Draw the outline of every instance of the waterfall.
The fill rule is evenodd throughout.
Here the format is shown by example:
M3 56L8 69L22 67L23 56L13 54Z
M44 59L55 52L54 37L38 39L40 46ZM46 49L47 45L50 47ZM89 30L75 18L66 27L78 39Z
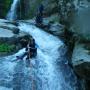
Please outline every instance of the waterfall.
M17 53L13 55L2 58L0 58L0 90L77 90L77 79L72 69L68 66L67 61L67 59L65 55L66 49L66 48L63 42L57 38L57 37L45 32L42 30L32 25L29 25L25 23L20 23L19 28L20 30L28 33L31 35L32 35L35 40L37 45L38 45L37 52L37 56L34 58L30 59L30 62L26 63L28 62L24 59L25 60L16 60L15 62L15 59L17 55L21 55L24 52L25 48L22 49Z
M6 19L12 21L17 19L17 7L19 0L13 0L13 2L11 6L11 8L7 15Z

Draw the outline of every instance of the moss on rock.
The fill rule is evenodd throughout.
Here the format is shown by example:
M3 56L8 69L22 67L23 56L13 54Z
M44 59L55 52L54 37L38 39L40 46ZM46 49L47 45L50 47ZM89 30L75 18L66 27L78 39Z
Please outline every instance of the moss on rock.
M1 45L0 43L0 53L4 52L2 53L6 52L4 53L8 52L7 53L13 52L16 47L15 45L11 45L6 43L2 43Z

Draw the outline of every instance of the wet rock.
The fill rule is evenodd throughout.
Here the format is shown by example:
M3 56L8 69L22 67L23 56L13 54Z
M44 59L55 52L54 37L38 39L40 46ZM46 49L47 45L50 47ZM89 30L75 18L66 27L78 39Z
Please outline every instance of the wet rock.
M81 84L83 85L82 86L86 89L81 89L84 90L89 90L90 88L90 42L86 42L82 43L80 42L76 44L75 43L75 47L73 51L72 58L72 65L77 75L78 77L79 75L79 79L80 78L85 82Z
M0 19L0 28L7 29L13 31L14 34L18 34L19 32L19 30L16 24L13 24L16 22L10 22L7 20Z
M14 33L13 35L12 31L6 29L0 28L0 37L4 37L2 38L7 37L9 38L14 36Z
M59 21L60 17L58 13L54 14L46 18L45 17L43 21L44 25L46 25L50 28L46 28L45 30L52 34L54 34L56 36L63 36L61 35L65 32L64 31L65 26L59 23Z
M53 33L55 35L59 36L63 34L64 32L64 26L58 23L53 23L55 24L51 24L49 31Z
M56 36L62 36L63 33L64 35L64 30L65 26L59 23L59 19L56 19L60 17L59 16L58 14L53 14L55 15L52 15L49 17L43 19L43 23L37 27L41 28L47 32L48 32ZM36 26L37 26L37 25L36 24Z
M73 66L76 73L81 77L86 79L90 79L90 53L89 55L90 50L88 49L86 49L87 44L86 44L80 43L82 44L76 44L73 52L72 61Z
M44 28L44 30L56 36L61 37L63 36L64 32L64 26L58 23L50 23L52 22L48 23L48 28Z
M17 28L16 27L13 31L14 34L19 34L19 31L21 31Z
M6 20L0 20L1 21L0 24L0 44L3 49L0 48L1 49L0 56L3 55L8 55L8 52L10 54L15 52L24 47L26 47L26 46L28 42L31 38L31 37L28 33L22 32L20 31L18 27L13 24L10 23ZM7 48L8 47L10 48ZM7 52L4 52L5 51Z
M43 18L43 23L41 24L36 24L34 19L28 20L22 20L22 22L26 22L24 23L35 25L40 28L46 31L47 32L48 32L56 36L62 37L62 33L63 35L65 31L65 26L59 23L59 19L56 19L60 17L59 16L58 14L54 14L54 15L49 16L51 17Z
M54 13L56 14L53 14L48 17L44 18L45 22L52 22L53 23L61 21L60 20L60 15L58 13Z

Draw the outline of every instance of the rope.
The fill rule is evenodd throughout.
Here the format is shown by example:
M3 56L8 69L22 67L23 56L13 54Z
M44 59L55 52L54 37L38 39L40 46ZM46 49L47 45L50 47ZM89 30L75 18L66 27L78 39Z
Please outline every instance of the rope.
M31 76L31 84L33 84L31 85L32 87L31 87L31 90L35 90L35 82L33 78L36 75L33 75L33 77ZM30 61L30 67L32 69L32 65ZM32 61L30 60L30 55L29 55L29 60ZM34 74L34 73L33 73Z

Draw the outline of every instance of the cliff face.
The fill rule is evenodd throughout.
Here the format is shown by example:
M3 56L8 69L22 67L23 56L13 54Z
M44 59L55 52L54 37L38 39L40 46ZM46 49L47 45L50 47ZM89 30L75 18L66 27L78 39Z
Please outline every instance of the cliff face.
M21 5L22 6L18 6L20 7L18 8L20 12L19 15L19 17L21 12L21 19L25 19L32 18L36 16L37 10L40 4L42 3L44 6L44 16L46 17L51 15L57 13L60 15L61 19L59 20L63 23L64 21L66 24L66 21L70 21L71 17L71 15L73 15L72 11L73 13L74 11L74 5L72 0L22 0L20 1Z
M20 4L19 2L20 5L18 5L18 18L21 19L28 19L33 18L36 14L37 7L41 2L43 0L20 0Z
M36 16L37 10L40 4L42 3L43 4L45 8L44 7L45 15L48 16L50 15L58 12L58 3L57 5L58 1L59 0L21 0L21 13L25 12L22 16L21 18L24 18L22 17L27 18L32 18Z
M10 8L10 6L12 2L12 0L0 0L0 18L5 18Z
M72 59L71 62L74 69L77 74L84 82L83 87L84 85L85 89L83 88L85 90L89 90L90 88L90 24L89 26L90 20L90 12L89 14L90 8L90 4L89 0L82 0L78 1L80 0L75 0L74 4L75 4L76 13L74 14L73 18L73 22L70 27L69 30L69 31L73 33L73 37L75 38L74 44L75 42L72 55Z

